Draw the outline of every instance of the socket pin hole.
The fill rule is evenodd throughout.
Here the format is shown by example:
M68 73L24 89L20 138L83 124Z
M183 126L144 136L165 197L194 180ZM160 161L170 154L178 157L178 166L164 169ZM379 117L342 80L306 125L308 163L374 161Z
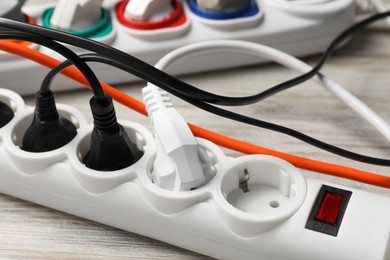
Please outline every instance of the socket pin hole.
M270 206L270 207L274 208L278 208L280 206L280 202L276 200L272 200L272 202L271 200L269 204Z

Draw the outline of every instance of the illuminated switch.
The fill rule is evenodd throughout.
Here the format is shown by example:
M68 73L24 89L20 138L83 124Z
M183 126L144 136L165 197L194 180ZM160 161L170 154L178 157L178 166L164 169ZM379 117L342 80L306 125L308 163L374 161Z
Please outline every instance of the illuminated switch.
M51 25L57 28L65 30L70 30L75 31L84 30L94 26L100 22L102 15L102 8L101 8L103 0L60 0L55 7L55 8L50 20Z
M315 220L331 225L335 224L341 208L344 196L340 194L328 192L326 192L324 198L315 218Z
M309 219L306 224L306 228L322 233L330 235L337 236L340 228L341 228L343 218L346 211L352 192L324 185L323 185L316 200L312 210L310 214Z
M225 11L229 11L238 9L248 2L248 0L197 0L197 5L202 8L209 10L216 11L221 11L221 12Z
M130 20L145 21L152 21L161 20L171 15L175 10L171 0L131 0L127 5L125 11L125 17Z

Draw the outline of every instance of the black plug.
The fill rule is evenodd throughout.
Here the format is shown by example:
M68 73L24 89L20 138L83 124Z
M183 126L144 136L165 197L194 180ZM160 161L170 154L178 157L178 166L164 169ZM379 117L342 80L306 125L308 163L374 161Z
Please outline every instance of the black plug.
M131 165L138 161L142 157L143 153L130 139L122 126L117 121L112 99L109 95L105 95L104 98L91 97L90 104L94 120L94 127L91 138L91 143L89 153L84 158L84 163L88 168L101 171L113 171L122 169Z
M0 102L0 128L4 126L10 122L14 116L14 112L12 110L8 105L1 101Z
M25 133L22 141L22 145L21 149L30 152L45 152L57 149L67 144L76 136L77 132L76 128L71 121L59 115L55 103L53 94L50 90L42 93L38 90L36 97L36 104L33 121Z

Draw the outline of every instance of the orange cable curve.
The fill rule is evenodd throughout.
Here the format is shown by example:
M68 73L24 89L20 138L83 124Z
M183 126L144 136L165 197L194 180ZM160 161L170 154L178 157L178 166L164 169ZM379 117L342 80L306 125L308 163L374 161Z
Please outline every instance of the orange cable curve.
M330 175L338 177L345 178L361 182L386 188L390 188L390 177L339 165L323 162L292 155L262 147L225 136L191 124L189 125L195 136L207 139L220 146L247 154L265 154L278 157L287 161L299 168ZM37 51L8 40L0 40L0 49L31 60L49 68L53 68L61 62ZM105 92L114 98L118 102L144 115L148 115L143 103L125 94L102 81L102 86ZM81 72L71 66L61 72L68 77L88 87L88 84Z

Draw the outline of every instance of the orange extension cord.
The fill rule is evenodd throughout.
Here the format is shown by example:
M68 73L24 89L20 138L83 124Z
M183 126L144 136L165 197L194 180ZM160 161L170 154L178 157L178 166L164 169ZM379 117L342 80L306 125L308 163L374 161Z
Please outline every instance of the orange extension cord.
M202 128L191 124L189 125L194 135L211 141L220 146L247 154L265 154L278 157L285 160L302 169L349 179L361 182L386 188L390 188L390 177L385 176L338 165L318 161L288 154L258 146L228 137ZM37 51L8 40L0 40L0 49L31 60L50 68L55 68L61 62ZM102 86L105 92L114 98L118 102L144 115L148 115L143 103L102 82ZM88 84L81 72L72 67L67 67L62 73L72 79L88 87Z

